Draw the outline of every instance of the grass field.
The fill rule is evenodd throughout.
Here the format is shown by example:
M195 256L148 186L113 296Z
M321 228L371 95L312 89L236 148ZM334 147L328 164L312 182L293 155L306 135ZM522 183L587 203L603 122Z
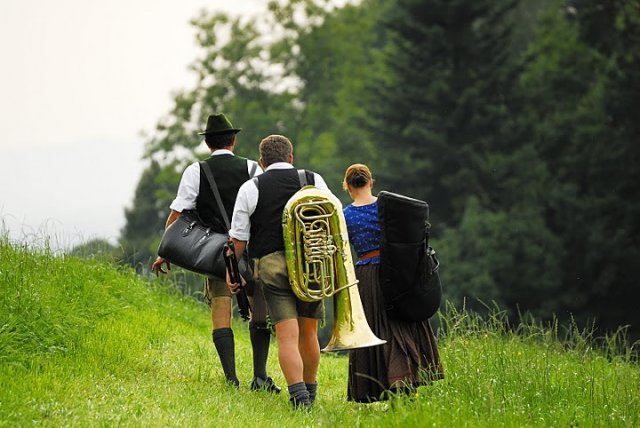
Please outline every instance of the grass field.
M218 426L315 427L534 426L538 427L601 426L640 427L640 367L620 334L605 339L597 350L589 333L553 325L544 327L529 322L507 329L499 311L486 320L451 308L440 318L439 346L445 367L445 379L420 389L415 397L396 397L387 402L367 405L346 402L347 357L323 353L319 375L319 398L311 412L291 411L286 394L278 395L250 391L251 355L246 322L235 321L238 372L242 383L239 391L226 385L211 342L209 314L204 304L176 292L170 283L144 279L107 261L55 256L46 250L35 250L15 245L0 237L0 426ZM285 384L276 360L274 342L268 367L277 384Z

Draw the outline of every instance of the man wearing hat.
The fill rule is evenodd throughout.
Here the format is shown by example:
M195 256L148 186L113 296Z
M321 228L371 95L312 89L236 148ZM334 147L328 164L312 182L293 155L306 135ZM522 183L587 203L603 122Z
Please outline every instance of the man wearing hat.
M211 170L218 188L227 217L231 219L238 190L245 181L263 172L256 162L234 155L237 134L241 129L235 128L224 114L215 114L208 117L206 129L200 133L212 154L206 161ZM219 356L226 379L231 384L238 387L239 381L236 375L234 334L231 328L232 304L232 296L226 284L225 278L206 277L205 300L210 305L213 328L212 334L213 342ZM222 216L212 190L197 161L187 167L183 173L176 197L170 205L170 212L165 227L169 227L184 211L195 210L202 220L219 232L227 232ZM267 374L266 365L270 342L270 333L264 320L252 320L249 326L253 355L254 376L251 385L254 390L263 389L279 394L280 389ZM158 256L151 268L156 274L165 273L170 269L170 262ZM261 290L253 290L257 298ZM254 302L258 304L260 299L256 298ZM162 269L164 264L168 270Z

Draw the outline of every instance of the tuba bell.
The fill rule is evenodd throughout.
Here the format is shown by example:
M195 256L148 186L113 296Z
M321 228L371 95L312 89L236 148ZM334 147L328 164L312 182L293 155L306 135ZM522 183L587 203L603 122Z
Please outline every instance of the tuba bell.
M376 337L368 325L357 288L357 282L341 202L334 196L312 186L305 186L290 198L284 209L282 219L286 261L290 284L295 295L301 300L309 302L317 301L333 296L334 310L334 324L331 338L328 344L322 351L339 351L380 345L387 342Z

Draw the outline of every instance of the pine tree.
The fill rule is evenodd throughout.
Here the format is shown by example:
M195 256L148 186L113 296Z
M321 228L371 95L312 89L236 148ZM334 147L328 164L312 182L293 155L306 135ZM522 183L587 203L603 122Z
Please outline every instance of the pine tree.
M390 74L386 82L379 82L377 106L373 130L386 149L389 173L380 177L393 188L402 189L416 197L428 200L438 208L436 215L440 224L455 225L461 218L467 198L472 194L488 206L496 201L491 189L492 183L490 159L492 152L509 150L512 143L509 130L513 123L511 112L511 91L515 77L515 64L510 54L511 23L509 15L515 5L513 0L492 1L398 0L396 8L391 10L385 23L390 32L390 45L387 52ZM410 175L396 173L399 171L411 171Z
M514 313L519 309L538 311L548 303L543 298L558 287L558 267L553 256L558 250L558 242L545 226L541 203L547 171L533 146L522 137L519 120L520 108L516 85L520 69L518 57L514 52L512 35L515 1L481 1L399 0L386 21L390 42L387 52L389 77L378 86L379 98L372 129L381 140L388 163L382 179L392 189L430 202L436 239L442 231L441 255L450 268L442 270L449 298L458 304L466 297L468 306L481 310L483 303L493 301Z
M639 295L636 284L640 271L637 261L640 256L640 204L635 196L639 191L640 173L636 166L640 156L640 1L579 0L560 3L546 15L540 36L532 46L529 67L523 79L527 100L531 133L552 177L546 222L562 241L561 263L562 269L562 306L575 317L584 322L588 320L605 329L614 329L623 324L631 324L633 333L637 338L640 333L640 318L633 306Z

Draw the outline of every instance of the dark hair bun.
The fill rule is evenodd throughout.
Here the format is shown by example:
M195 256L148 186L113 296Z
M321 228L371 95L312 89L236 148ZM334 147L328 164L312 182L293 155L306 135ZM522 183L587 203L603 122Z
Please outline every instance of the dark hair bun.
M353 188L362 188L368 185L372 185L374 182L374 180L369 169L366 165L357 163L348 167L345 173L345 176L343 180L343 188L345 191L349 191L348 187Z
M364 173L363 171L356 171L350 178L348 181L351 186L357 188L365 186L368 182L368 178L367 177Z

